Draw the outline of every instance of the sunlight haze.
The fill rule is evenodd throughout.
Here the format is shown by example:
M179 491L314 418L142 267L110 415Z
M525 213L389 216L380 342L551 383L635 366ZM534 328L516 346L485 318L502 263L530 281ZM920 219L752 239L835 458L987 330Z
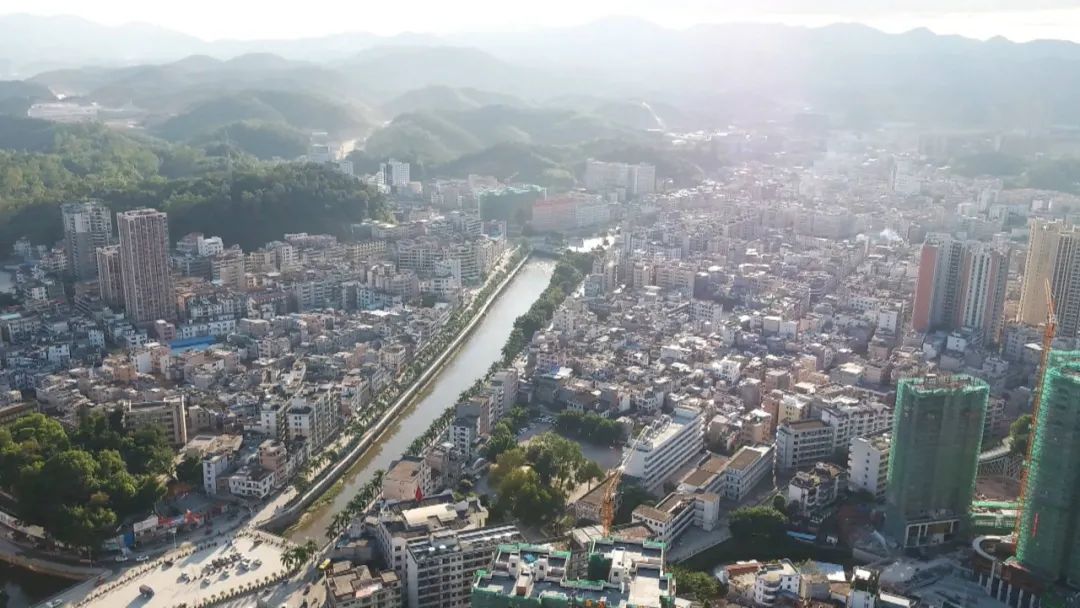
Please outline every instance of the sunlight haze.
M131 0L110 0L91 3L74 0L42 0L31 4L17 0L0 0L0 14L72 15L110 26L138 22L168 28L209 40L313 37L349 32L367 32L386 36L405 32L441 33L576 25L615 15L645 19L663 26L680 28L707 23L748 22L772 22L815 27L837 22L860 22L894 34L923 26L939 34L956 34L982 39L1000 35L1016 41L1039 39L1080 39L1080 9L1073 3L1061 1L1025 2L855 2L842 0L808 3L783 0L760 2L721 0L592 0L588 2L558 0L536 3L471 0L450 3L437 0L409 0L401 2L342 2L326 0L275 5L247 0L224 2L196 0L180 3L160 3Z

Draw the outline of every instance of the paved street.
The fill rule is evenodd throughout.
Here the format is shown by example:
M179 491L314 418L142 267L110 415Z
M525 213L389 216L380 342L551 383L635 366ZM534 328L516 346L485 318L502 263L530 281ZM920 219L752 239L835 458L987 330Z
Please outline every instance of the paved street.
M241 536L230 542L224 541L177 559L170 565L160 559L135 568L120 579L122 583L109 582L102 588L117 585L91 600L83 606L139 606L145 608L169 608L184 604L195 606L233 591L264 583L285 574L280 558L287 545L284 541L274 542L248 536ZM153 590L153 597L145 597L140 594L140 588L145 585ZM243 558L249 560L246 567L242 562Z

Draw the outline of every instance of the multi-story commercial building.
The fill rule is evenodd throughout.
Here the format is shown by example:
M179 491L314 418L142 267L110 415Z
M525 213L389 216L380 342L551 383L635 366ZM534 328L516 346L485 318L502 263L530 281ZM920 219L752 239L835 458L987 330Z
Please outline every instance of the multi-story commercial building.
M1058 323L1057 336L1068 337L1080 336L1080 227L1057 221L1032 219L1030 229L1028 252L1026 256L1021 297L1017 320L1027 325L1036 326L1046 321L1047 302L1046 283L1050 282L1051 292L1054 299Z
M499 420L511 410L516 400L519 382L517 370L513 368L508 368L496 372L489 383L489 388L492 395L492 417L493 421Z
M892 423L892 409L880 402L865 402L850 398L840 398L825 401L819 415L823 422L835 428L834 448L838 449L849 445L853 438L870 436L888 430Z
M382 479L382 496L384 500L391 501L419 500L424 496L431 494L434 490L428 465L425 459L412 456L404 456L389 467Z
M655 166L650 164L629 165L627 190L629 194L637 196L654 193L656 190L656 175Z
M904 548L949 542L958 539L967 529L990 387L983 380L964 375L946 376L931 375L923 378L904 378L898 383L886 497L886 529Z
M849 486L852 490L869 492L879 500L884 498L887 485L889 458L891 446L891 437L888 433L871 437L856 437L851 440L848 457L848 466Z
M289 454L285 445L275 439L266 439L260 443L258 451L259 465L274 474L274 487L281 487L291 475Z
M68 262L68 268L77 280L87 280L95 278L98 274L96 250L109 244L112 239L112 222L110 210L98 201L83 201L85 202L66 203L61 206L61 210L64 228L65 250Z
M819 461L826 460L832 456L836 448L835 435L837 429L818 419L809 419L780 423L776 433L776 459L777 467L783 470L788 470L810 466Z
M947 235L929 234L922 247L912 315L912 324L915 331L925 332L938 329L951 330L965 328L977 331L990 342L997 342L1002 328L1009 260L1009 250L993 245L955 239Z
M797 505L800 513L814 517L818 516L822 511L836 500L840 492L845 486L845 476L844 471L835 465L818 462L811 471L799 471L793 479L789 482L787 490L787 501L789 505L793 503Z
M753 590L753 600L756 606L768 607L775 605L778 597L785 595L789 597L798 598L801 594L801 573L788 559L763 565L756 575Z
M381 168L385 185L390 188L404 188L408 186L411 180L410 175L410 163L398 161L394 159L390 159L386 163L382 163Z
M201 463L203 479L203 488L205 493L210 496L214 496L218 494L220 484L219 480L224 479L224 473L230 468L231 460L227 452L218 452L204 457Z
M646 526L652 533L655 539L670 545L693 525L705 530L713 530L719 519L719 496L713 493L703 492L692 494L672 492L654 506L643 504L635 508L631 515L632 523Z
M264 499L272 492L274 485L274 473L257 465L245 465L228 478L229 489L231 494L238 496L259 499Z
M183 396L178 395L159 401L136 403L127 402L123 405L125 429L136 430L152 427L158 427L165 433L165 437L174 445L178 446L186 444L188 440L186 408Z
M215 254L211 259L211 279L224 286L239 290L243 290L246 286L245 265L244 253L237 247L235 247Z
M1024 568L1049 581L1060 581L1080 588L1080 466L1080 382L1080 351L1055 351L1050 353L1043 382L1040 403L1034 425L1025 499L1021 516L1016 558Z
M656 186L656 174L654 165L646 164L630 164L618 162L609 162L587 159L584 180L585 188L592 191L600 191L624 189L628 195L638 196L655 192Z
M625 468L624 477L634 480L649 492L655 492L679 469L700 453L704 448L704 419L702 411L696 407L678 406L670 415L664 414L648 427L634 443Z
M353 566L352 562L346 560L334 563L324 579L327 591L328 605L332 608L400 608L403 604L401 579L391 570L374 572L366 565Z
M775 451L772 446L762 446L743 446L728 460L719 469L715 486L707 489L729 500L738 503L747 498L752 490L773 470L774 465Z
M151 209L138 209L117 214L124 299L127 316L137 324L148 324L160 319L171 321L176 320L176 308L172 277L170 273L167 214Z
M675 579L666 569L663 544L644 540L620 539L595 540L590 547L586 579L576 581L570 574L575 557L568 551L558 551L542 546L511 544L501 546L491 566L478 575L471 594L473 608L509 608L527 603L535 605L554 603L572 608L596 606L651 608L667 608L674 605Z
M387 501L377 513L367 516L362 526L371 533L388 566L396 571L401 578L406 578L407 554L410 543L428 538L434 533L442 531L463 531L480 529L486 525L488 512L475 496L457 502L449 491L435 496L427 496L420 500Z
M307 442L309 453L315 453L325 445L339 428L341 423L339 390L330 386L319 386L306 388L302 394L295 397L287 411L288 432L290 440L303 439Z
M407 554L406 576L408 604L409 608L464 608L470 605L471 591L478 572L489 567L498 551L499 546L519 541L522 537L515 525L505 525L466 531L455 531L451 530L436 532L425 538L409 543Z
M97 273L101 298L105 304L115 309L121 309L124 305L124 297L121 258L119 245L111 245L96 249L96 257Z
M593 227L605 224L610 220L610 208L599 196L585 194L578 192L561 197L536 201L533 205L532 227L539 232L561 232Z

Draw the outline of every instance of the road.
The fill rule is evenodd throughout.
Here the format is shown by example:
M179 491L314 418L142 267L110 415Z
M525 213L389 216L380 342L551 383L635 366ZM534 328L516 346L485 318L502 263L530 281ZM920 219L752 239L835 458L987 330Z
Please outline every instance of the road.
M325 541L324 533L334 513L342 510L358 489L370 480L375 470L387 468L391 462L399 458L417 436L423 433L438 416L454 403L460 394L486 373L490 365L501 358L501 350L518 316L524 314L548 284L555 265L547 260L530 259L479 319L476 327L451 354L432 380L422 391L422 397L411 401L378 438L374 440L344 476L344 489L327 506L304 515L303 519L288 532L289 538L297 542L313 539L320 543Z

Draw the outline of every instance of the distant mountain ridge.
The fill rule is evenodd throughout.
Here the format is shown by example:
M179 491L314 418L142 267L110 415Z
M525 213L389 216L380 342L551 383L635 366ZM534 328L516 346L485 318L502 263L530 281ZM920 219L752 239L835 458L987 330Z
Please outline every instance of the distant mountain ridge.
M593 107L561 106L596 114L634 128L719 128L732 123L783 118L807 110L827 114L833 124L857 127L899 121L935 126L1039 129L1055 125L1080 125L1080 45L1062 41L1013 42L1000 38L983 41L916 30L894 36L855 23L809 28L762 24L703 25L676 30L635 19L608 19L575 27L430 36L407 35L384 38L364 33L290 41L204 41L143 26L107 28L72 18L0 17L0 64L11 65L57 61L69 50L81 48L80 63L106 58L114 64L172 56L172 63L50 71L30 79L60 93L78 93L108 104L131 104L175 114L211 97L246 90L300 91L373 108L383 122L411 112L464 111L490 105L561 107L551 100L597 98ZM71 35L55 48L43 48L56 31ZM145 45L152 39L161 41L148 52Z

